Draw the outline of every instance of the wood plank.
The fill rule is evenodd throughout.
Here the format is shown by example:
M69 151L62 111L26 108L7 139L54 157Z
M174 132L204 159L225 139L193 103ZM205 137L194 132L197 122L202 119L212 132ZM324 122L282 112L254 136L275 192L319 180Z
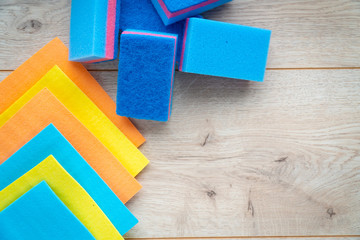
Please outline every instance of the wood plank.
M320 68L343 67L359 67L360 51L360 30L360 1L348 0L319 1L313 0L280 0L276 1L268 0L236 0L205 14L206 18L270 29L273 30L268 68ZM27 1L3 0L0 3L0 69L7 70L13 70L54 37L58 36L68 45L70 10L70 0ZM117 61L111 63L93 64L89 65L89 69L117 69Z
M238 236L360 235L360 173L360 70L277 70L267 72L267 82L257 83L177 73L174 92L173 116L168 123L133 120L148 140L141 150L152 162L138 177L144 188L127 206L141 221L127 236L132 238ZM116 72L104 72L94 71L93 75L114 99L116 94ZM10 72L0 72L0 79L6 77Z
M181 239L188 240L195 240L199 239L204 240L325 240L323 239L332 240L359 240L360 238L360 237L333 237L325 236L323 237L240 237L232 238L234 237L224 238L174 238L128 238L126 239L137 240L175 240L173 239L179 240L183 240Z
M360 173L360 70L289 70L289 71L267 71L267 82L255 83L177 73L174 94L173 116L168 123L161 123L138 120L134 121L148 141L141 149L151 162L138 178L145 188L127 205L141 221L126 237L177 237L244 236L349 235L360 234ZM114 99L116 92L116 72L92 72Z

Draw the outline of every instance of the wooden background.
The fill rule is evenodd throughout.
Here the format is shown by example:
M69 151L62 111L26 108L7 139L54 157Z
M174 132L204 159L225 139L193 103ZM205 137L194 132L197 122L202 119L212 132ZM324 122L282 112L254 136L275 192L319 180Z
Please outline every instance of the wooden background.
M175 81L173 115L168 123L133 120L147 139L147 143L140 148L152 163L137 177L145 188L127 204L141 222L127 234L127 238L187 238L248 239L252 238L279 239L284 236L290 239L360 239L360 0L235 0L231 3L204 14L206 18L270 29L273 31L268 67L265 83L258 83L188 74L177 72ZM68 44L70 0L0 0L0 81L55 36ZM115 100L117 67L115 63L86 65L92 74Z

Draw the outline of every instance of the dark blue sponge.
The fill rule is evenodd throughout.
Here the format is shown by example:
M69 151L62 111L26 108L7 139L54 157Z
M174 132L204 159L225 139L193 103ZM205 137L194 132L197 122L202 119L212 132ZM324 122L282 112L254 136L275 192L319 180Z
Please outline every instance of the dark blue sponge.
M174 34L178 34L178 40L177 55L176 60L179 62L182 48L182 43L185 21L181 21L176 23L169 26L165 26L153 5L152 6L151 0L122 0L121 3L120 26L120 30L134 29L161 32Z
M151 120L163 121L167 121L171 113L171 105L172 89L175 66L175 58L177 39L177 35L157 32L134 30L128 29L122 33L120 43L119 68L118 79L117 102L117 114L128 117Z

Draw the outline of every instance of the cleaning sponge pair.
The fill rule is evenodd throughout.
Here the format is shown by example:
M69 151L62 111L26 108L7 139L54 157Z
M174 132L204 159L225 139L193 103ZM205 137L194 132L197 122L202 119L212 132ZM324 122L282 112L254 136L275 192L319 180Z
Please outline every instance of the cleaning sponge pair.
M171 59L175 57L173 41L169 40L170 34L131 30L127 30L121 35L117 105L117 113L122 116L152 120L167 121L171 111L171 96L173 82L174 64ZM271 32L268 30L208 20L199 18L188 18L186 22L179 70L185 72L256 81L263 81L265 72ZM166 44L171 42L171 46Z

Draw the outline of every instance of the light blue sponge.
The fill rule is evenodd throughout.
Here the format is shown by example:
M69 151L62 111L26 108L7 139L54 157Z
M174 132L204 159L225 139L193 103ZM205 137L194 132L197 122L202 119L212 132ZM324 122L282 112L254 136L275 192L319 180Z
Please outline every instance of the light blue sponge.
M231 1L232 0L185 0L187 1L181 0L151 0L158 13L162 20L165 25L169 25L174 23L199 14L219 6Z
M271 31L257 28L196 18L191 18L187 20L183 43L183 50L180 62L179 70L185 72L247 80L258 81L263 81L265 72L269 47L270 41Z
M86 240L93 240L95 239L86 228L62 202L44 181L34 187L10 205L0 213L0 240L21 240L25 239L30 240L75 240L79 239Z
M4 163L0 165L0 190L2 190L34 167L50 155L53 155L66 171L82 186L98 205L117 229L122 236L124 234L139 222L137 220L126 207L99 176L54 126L51 124L42 131L31 140L8 159Z
M72 0L71 5L70 37L69 52L69 60L71 61L86 62L104 58L106 54L106 33L108 5L108 0Z

